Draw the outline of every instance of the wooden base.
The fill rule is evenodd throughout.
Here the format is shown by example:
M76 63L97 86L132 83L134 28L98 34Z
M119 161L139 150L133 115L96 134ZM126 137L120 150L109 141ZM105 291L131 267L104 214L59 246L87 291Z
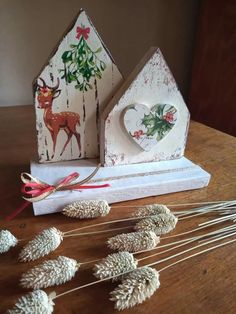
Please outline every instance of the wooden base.
M79 191L60 191L55 193L44 200L33 203L34 211L35 215L49 214L60 211L68 204L78 200L89 199L104 199L111 203L135 199L187 190L198 189L208 185L210 178L210 174L205 171L200 167L184 157L174 160L109 167L101 167L96 175L90 182L90 184L100 184L109 183L110 187L104 188L83 190ZM39 164L35 162L31 162L31 174L36 177L50 184L55 184L61 179L75 171L80 173L80 180L92 173L99 161L95 160L79 160L67 162L60 162L52 164Z

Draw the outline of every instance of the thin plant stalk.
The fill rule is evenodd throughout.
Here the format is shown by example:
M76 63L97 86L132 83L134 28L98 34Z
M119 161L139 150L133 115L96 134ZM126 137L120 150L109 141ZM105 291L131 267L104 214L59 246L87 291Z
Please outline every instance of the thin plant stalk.
M184 220L198 216L200 216L208 213L210 212L204 211L206 212L201 212L196 214L192 214L191 216L191 214L187 216L181 216L183 215L178 216L178 221L180 221Z
M160 269L159 272L164 270L170 267L189 259L193 257L197 256L215 249L232 243L236 241L236 239L234 239L219 244L211 247L204 250L191 255L179 260ZM102 279L74 288L57 295L52 299L54 300L60 297L81 289L98 284L112 279L118 276L113 276L111 277ZM151 263L144 266L150 266L148 267L154 266L160 262L158 260L157 262ZM128 271L121 274L119 275L124 275L129 273L132 271ZM206 243L202 245L201 246L209 244L210 243ZM220 240L224 238L219 239ZM200 246L195 247L196 248Z
M97 259L84 262L81 263L81 262L78 264L82 265L95 263L102 260L100 259L102 258L98 259Z
M223 209L228 209L225 211L223 211L223 215L225 212L227 215L227 211L228 211L230 210L226 207L219 207L221 208L216 208L212 210L206 211L201 211L200 213L196 213L196 211L190 212L188 213L191 215L186 216L187 215L179 215L178 218L179 221L187 219L198 216L202 215L207 214L213 211L215 212L219 210L221 211ZM230 209L235 209L236 207L230 207ZM192 213L193 213L192 216L191 213Z
M230 233L231 231L236 229L236 226L230 226L232 227L227 227L217 230L211 232L206 234L181 240L163 245L155 248L136 252L132 253L133 255L142 254L140 253L150 252L159 249L171 246L172 246L176 244L179 244L175 246L168 249L143 258L138 259L138 261L139 261L158 255L160 255L188 244L194 242L194 241L198 241L199 243L207 241L210 235L211 239L218 237L226 233ZM103 258L99 258L101 259L93 260L89 261L80 263L81 265L86 264L91 264L95 262L101 261ZM203 238L207 238L203 240L199 240Z
M211 239L218 238L222 235L229 234L233 231L235 230L236 232L236 225L235 227L224 231L219 234L215 233L217 234L213 236L211 236ZM202 239L204 240L199 240L198 243L201 243L206 241L206 239Z
M230 202L218 204L211 205L197 208L194 208L187 211L179 211L180 215L179 217L183 217L191 213L198 212L204 212L202 213L208 212L215 211L223 209L227 209L228 210L232 208L231 206L236 204L236 201L231 201L233 202Z
M88 228L96 226L104 225L116 222L122 222L135 220L147 218L151 217L155 217L155 215L148 215L150 216L135 217L127 218L119 220L115 220L97 224L92 225L79 228L75 229L65 232L63 237L83 236L110 232L132 228L134 226L129 226L117 228L107 229L99 231L95 231L83 233L78 233L74 234L73 232L82 230ZM173 237L175 237L191 233L195 231L201 230L201 229L205 228L205 224L204 226L179 234L161 238L163 239L167 239ZM226 218L230 216L225 216L227 217L222 217L218 219L220 220L228 220L231 218ZM206 212L197 214L195 216L204 214L209 212ZM189 217L184 217L186 218L182 218L182 220L187 218L191 218ZM203 223L206 224L207 224L207 222ZM201 226L201 225L202 224L198 225Z
M91 225L78 228L74 229L64 232L64 234L72 233L76 231L83 230L88 228L100 226L109 224L113 223L129 221L135 220L139 220L141 219L156 216L154 215L150 216L149 214L149 216L137 217L132 217L121 219L113 220L104 222Z
M236 204L236 200L233 200L229 201L224 201L215 203L215 202L207 204L207 206L202 206L197 209L199 210L204 210L202 211L206 210L220 207L224 206L222 207L228 207ZM166 206L168 206L167 204ZM179 206L181 206L180 204ZM171 207L170 205L169 207Z
M210 226L207 225L203 225L205 226L201 226L197 228L189 230L190 231L183 232L175 235L171 235L166 237L162 237L162 240L164 240L172 238L177 237L188 234L201 230L205 229L206 228Z
M152 249L145 250L139 251L132 253L133 255L143 253L152 251L163 248L171 246L189 241L193 239L200 240L198 239L203 238L210 235L211 236L215 234L220 234L224 232L228 232L233 230L236 229L236 226L232 225L234 226L230 225L232 226L225 227L217 230L215 230L209 233L198 236L193 237L185 239L180 240L163 245L159 245L156 247ZM201 240L204 241L206 240Z
M208 225L210 226L222 221L227 220L231 220L232 218L236 219L236 214L232 214L225 217L222 217L211 220L203 223L199 224L199 226Z
M232 229L223 228L206 234L191 238L187 239L185 239L184 243L178 244L180 245L175 246L163 251L138 259L138 261L141 261L155 256L160 255L165 253L176 249L180 247L184 246L201 239L203 238L207 238L198 242L203 242L207 241L209 237L211 237L211 239L220 237L221 236L225 235L225 233L228 234L233 231L232 230ZM155 248L148 251L153 251L158 248ZM213 237L210 236L212 236L213 234ZM133 255L135 254L134 252ZM138 253L137 251L136 253ZM215 235L217 236L214 236Z
M133 225L128 226L116 228L108 229L97 231L88 232L82 233L77 233L67 234L64 236L63 236L64 238L78 236L95 235L104 233L111 232L133 228ZM188 233L202 229L204 228L196 228L198 229L194 229L187 232ZM181 233L173 236L169 236L172 237L173 237L185 234L186 233ZM165 239L169 238L169 237L164 237L161 239ZM151 217L153 216L149 216L147 217ZM206 226L207 228L208 226L208 225ZM205 226L203 227L205 228ZM143 250L142 252L144 252Z
M98 231L88 232L86 233L70 234L63 236L64 238L68 237L81 236L90 235L97 234L95 235L100 234L110 232L121 230L123 230L133 228L133 226L128 226L124 227L117 228L102 230Z
M223 201L222 200L220 201L214 201L198 202L186 203L172 204L168 204L165 206L170 207L176 207L185 206L198 205L202 205L215 204L235 202L235 200L230 200L232 201L227 200ZM142 206L144 205L113 205L112 208L127 208L137 208Z
M178 248L189 244L192 243L198 239L196 238L191 239L193 240L185 241L185 242L178 245L165 250L157 253L151 254L153 255L149 255L145 257L137 259L138 261L139 262L146 259L159 255L163 254L176 249Z
M224 214L228 215L236 213L236 209L231 209L234 207L230 207L227 211L222 210L224 211L220 212L219 216L220 215L226 215Z
M211 240L198 245L190 248L181 252L180 252L168 257L147 265L144 266L150 266L150 267L158 264L169 260L173 258L178 257L180 255L184 254L201 247L217 241L219 241L225 238L230 237L234 235L236 235L236 232L235 232L228 234L216 239Z
M106 225L113 223L124 222L129 221L138 220L146 218L154 217L157 215L147 215L149 216L135 217L130 217L121 219L117 219L108 221L95 224L78 228L74 229L64 232L64 235L78 231L90 228L99 226ZM224 207L220 208L223 209L223 208Z
M204 250L191 255L179 260L164 267L158 270L160 272L173 266L179 263L187 260L191 258L202 254L208 252L217 248L222 247L228 244L232 243L236 241L236 239L234 239L229 241L228 241L206 249Z

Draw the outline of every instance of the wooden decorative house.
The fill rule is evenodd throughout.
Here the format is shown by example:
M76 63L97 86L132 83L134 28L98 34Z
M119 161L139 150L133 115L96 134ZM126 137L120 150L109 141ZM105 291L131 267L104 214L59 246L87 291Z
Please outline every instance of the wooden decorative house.
M201 188L209 184L210 175L199 166L193 163L184 156L189 123L189 112L173 77L159 49L152 47L125 81L87 16L82 10L73 26L61 42L57 50L39 76L35 83L35 96L40 164L35 161L31 162L31 174L43 181L54 185L63 178L74 172L79 172L82 179L88 177L101 162L103 166L89 182L91 186L101 184L107 187L103 188L58 191L48 197L32 204L36 215L60 211L63 207L72 202L85 199L104 199L111 203L180 191ZM64 160L64 162L48 163L46 162Z
M151 48L125 82L106 107L102 115L101 128L102 126L101 139L101 159L104 165L107 166L148 162L176 159L183 156L187 137L189 121L189 112L171 72L166 63L159 48Z
M62 39L55 52L34 82L34 98L36 113L39 162L44 162L79 159L84 158L95 158L99 156L99 124L100 114L104 109L105 105L122 81L122 76L111 55L105 46L93 25L84 10L80 10L79 14L69 31Z

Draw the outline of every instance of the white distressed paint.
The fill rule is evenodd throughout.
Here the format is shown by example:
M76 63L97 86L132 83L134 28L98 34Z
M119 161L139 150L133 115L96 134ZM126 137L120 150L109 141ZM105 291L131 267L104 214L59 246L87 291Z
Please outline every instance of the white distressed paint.
M96 123L96 104L94 83L92 83L93 89L83 93L74 87L75 82L68 84L61 77L59 70L64 68L61 56L66 51L70 49L70 45L78 43L76 28L82 25L91 28L87 42L93 51L101 47L101 52L99 52L99 59L103 61L106 65L105 71L103 71L101 79L97 79L97 87L100 112L103 110L106 103L111 98L115 91L122 81L122 76L119 70L115 64L112 58L85 12L81 11L74 25L60 43L55 53L51 58L38 77L42 77L49 86L55 86L58 76L60 79L59 89L61 90L59 97L55 98L53 102L52 109L53 113L58 113L66 111L79 113L80 117L80 126L77 125L77 130L81 136L81 142L82 148L80 154L75 136L73 136L61 157L60 153L67 139L66 133L61 129L58 135L55 155L52 160L52 139L49 131L44 122L43 116L45 110L37 108L39 104L36 92L34 97L36 112L36 124L38 135L38 147L39 161L42 162L77 159L86 157L91 159L99 156L99 145L97 135L99 127ZM83 96L86 109L86 120L83 124Z
M124 165L111 167L101 167L95 177L92 179L90 184L98 184L109 183L111 187L96 189L76 191L60 191L55 193L44 200L33 203L34 211L35 215L49 214L60 211L68 204L78 200L104 199L111 203L170 193L180 191L196 189L204 187L208 185L210 179L210 175L200 167L196 165L184 157L176 160L137 164ZM97 165L97 160L79 160L79 161L45 164L39 164L35 162L31 162L31 174L36 177L51 184L55 184L61 179L71 173L76 171L80 173L80 180L86 177L93 172Z
M179 158L183 156L185 147L189 121L189 112L173 77L159 49L153 48L144 58L112 99L102 114L101 153L100 157L104 165L107 166L166 160ZM149 151L141 150L135 142L131 140L123 125L122 114L127 107L134 104L144 104L149 110L157 104L171 104L176 108L178 117L174 127L157 145L153 145Z

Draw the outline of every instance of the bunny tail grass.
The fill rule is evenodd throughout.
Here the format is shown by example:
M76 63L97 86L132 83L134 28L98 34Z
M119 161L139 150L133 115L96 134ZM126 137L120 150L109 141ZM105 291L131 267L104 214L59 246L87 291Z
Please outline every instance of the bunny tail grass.
M34 291L29 293L19 298L17 302L13 308L6 313L13 314L21 314L19 313L30 314L36 313L43 314L49 314L53 313L53 308L54 304L52 300L54 294L48 296L43 290L36 290Z
M0 254L9 251L10 248L16 246L18 242L18 241L15 237L10 231L6 230L1 230L0 233Z
M47 229L44 230L40 233L32 240L25 245L19 255L19 260L23 262L25 262L35 260L48 254L53 251L59 246L63 239L63 233L54 227Z
M134 306L143 303L147 299L151 297L160 286L159 275L158 271L150 267L144 266L133 271L126 275L120 284L110 293L111 297L110 300L115 302L115 309L122 310L130 308Z
M157 235L165 234L173 230L178 222L178 218L173 215L172 213L166 214L163 213L153 217L145 218L139 221L135 226L135 230L140 231L153 231Z
M107 243L109 248L113 250L124 251L133 252L147 250L154 248L160 241L160 239L154 232L150 231L142 231L138 232L135 232L119 234L115 236L108 239Z
M137 268L138 261L134 259L133 255L128 252L120 252L116 253L110 254L99 263L95 265L94 270L94 276L99 279L109 278L111 277L118 276L114 278L111 280L115 281L118 280L122 278L123 277L118 275L127 272L133 270Z
M81 200L83 201L78 201L68 205L62 210L62 213L67 216L72 218L85 219L91 218L102 217L108 215L110 211L110 207L107 202L108 201L102 200Z
M168 214L170 213L170 211L167 206L160 204L150 204L152 205L147 205L139 208L131 215L134 217L138 217L151 216L161 214L161 213Z
M37 289L46 288L55 285L59 285L64 283L72 279L79 268L80 264L75 260L64 256L60 256L56 259L52 260L48 260L39 265L36 266L24 273L23 274L20 280L20 285L25 288L30 288Z

